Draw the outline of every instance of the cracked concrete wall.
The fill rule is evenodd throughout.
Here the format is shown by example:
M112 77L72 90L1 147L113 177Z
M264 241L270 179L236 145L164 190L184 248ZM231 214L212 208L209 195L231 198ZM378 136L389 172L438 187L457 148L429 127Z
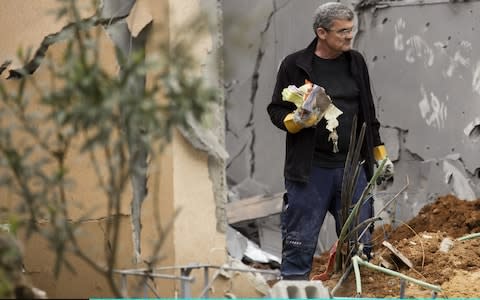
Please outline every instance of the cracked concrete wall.
M322 1L302 1L302 6L296 6L294 1L253 1L223 1L224 20L224 43L226 99L226 142L227 150L230 155L227 165L227 178L229 186L236 195L230 195L235 198L244 198L265 193L283 191L283 182L279 179L283 171L284 150L283 133L273 128L266 112L266 107L270 101L278 66L282 58L291 52L306 46L313 38L311 27L311 18L300 17L310 14Z
M257 195L282 192L284 190L283 171L285 148L285 134L272 125L266 111L266 107L271 100L278 66L285 56L308 45L314 37L312 26L313 11L324 1L302 0L301 5L296 5L297 1L280 0L264 1L239 1L230 0L223 1L224 21L224 41L226 104L226 147L230 156L227 165L227 181L230 189L229 202ZM327 250L336 239L333 217L327 216L320 234L319 251Z
M478 135L480 123L480 56L476 50L479 46L478 33L480 29L480 2L414 1L407 4L390 2L360 10L359 17L360 23L355 45L365 55L370 72L377 114L382 125L382 135L396 168L395 183L384 190L377 189L377 198L384 200L397 192L404 184L408 175L410 184L407 190L400 198L396 211L392 208L387 216L404 222L417 214L421 207L446 194L453 194L463 200L473 200L480 197L480 162L479 158L480 142Z
M439 196L451 193L462 199L471 200L479 197L480 162L478 156L480 145L479 133L480 57L474 50L478 47L479 15L480 2L461 2L426 5L409 1L406 7L399 1L394 7L374 10L371 6L359 11L355 20L358 26L354 47L365 55L370 72L373 92L377 108L377 115L382 125L381 134L396 168L396 176L393 185L377 188L375 192L377 210L405 185L405 176L409 176L410 184L395 209L391 209L382 217L404 221L414 216L422 206L434 200ZM227 166L227 178L230 190L229 201L266 193L283 192L284 134L272 125L266 113L266 107L270 101L278 65L285 55L305 47L314 37L311 27L313 10L323 1L302 1L302 6L285 1L231 1L223 1L225 42L226 144L230 156ZM332 218L327 218L319 243L319 250L327 249L335 239ZM358 2L344 1L353 7ZM275 11L274 16L269 20L270 14ZM260 64L256 61L261 53Z

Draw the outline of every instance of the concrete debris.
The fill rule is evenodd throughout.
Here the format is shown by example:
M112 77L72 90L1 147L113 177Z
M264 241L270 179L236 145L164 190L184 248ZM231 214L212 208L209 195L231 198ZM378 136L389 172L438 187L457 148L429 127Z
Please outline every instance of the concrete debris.
M275 262L280 263L280 258L277 256L267 252L263 250L255 243L249 240L239 232L232 228L233 227L227 226L227 250L230 256L235 259L240 260L245 258L249 261L258 263L267 264L271 262Z
M230 292L227 292L224 294L225 298L230 299L237 299L237 297L235 296L236 295Z
M455 195L459 198L465 200L473 200L477 199L475 193L470 185L469 180L466 175L463 174L458 168L454 166L453 161L452 163L448 161L443 161L443 170L445 174L445 184L451 184Z
M321 298L323 299L332 298L328 290L321 281L301 281L287 280L283 280L276 283L272 288L270 292L270 298L293 299L299 298L308 299L314 299Z
M251 272L229 271L224 271L219 274L226 278L234 281L236 276L245 276L250 285L251 285L259 292L264 295L268 295L269 287L266 280L264 276L259 273ZM228 263L227 263L222 266L238 269L242 269L248 271L253 269L240 261L235 259L230 259Z
M276 262L280 263L280 258L274 255L270 254L265 251L264 251L256 244L250 241L248 241L247 247L245 251L244 256L255 262L264 263L268 263L273 261Z
M454 243L452 239L447 237L448 238L444 238L440 244L439 249L440 253L441 252L447 253L454 245Z
M247 278L253 286L254 286L256 290L264 295L267 295L269 291L270 288L266 281L266 280L261 274L257 273L248 273L247 276Z
M46 292L35 287L33 287L31 288L35 299L46 299L48 298Z
M279 251L276 250L281 243L281 235L279 227L280 221L280 213L282 209L283 201L283 193L279 193L274 195L269 195L257 196L245 199L227 203L226 208L226 213L228 224L230 225L250 240L259 245L262 250L280 256Z
M227 226L226 237L226 245L228 254L235 259L241 260L243 257L248 245L248 239L239 232L235 230L230 226Z

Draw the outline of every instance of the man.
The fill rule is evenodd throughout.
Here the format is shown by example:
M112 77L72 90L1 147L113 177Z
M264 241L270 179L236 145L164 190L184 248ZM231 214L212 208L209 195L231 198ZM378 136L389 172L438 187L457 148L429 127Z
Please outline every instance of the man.
M284 209L282 213L282 257L281 272L283 279L300 280L309 278L319 231L328 210L335 217L337 236L340 230L341 192L343 170L348 150L353 117L357 114L359 127L366 122L366 132L360 158L366 162L362 166L352 201L356 203L373 174L374 163L387 159L384 169L384 177L393 176L393 164L388 158L379 134L380 125L375 115L367 66L361 54L350 47L353 36L353 11L344 5L334 2L320 5L315 12L313 27L316 36L307 48L287 56L280 65L272 100L267 109L273 124L286 132L286 154L284 170L286 193L284 197ZM282 90L290 85L302 86L307 80L324 88L323 96L319 92L319 97L330 96L334 105L343 112L338 118L339 124L337 130L338 138L336 151L327 129L325 121L318 112L313 112L305 118L305 111L288 101L282 100ZM373 203L370 199L361 208L359 222L371 217L373 213ZM364 236L365 250L369 254L370 231Z

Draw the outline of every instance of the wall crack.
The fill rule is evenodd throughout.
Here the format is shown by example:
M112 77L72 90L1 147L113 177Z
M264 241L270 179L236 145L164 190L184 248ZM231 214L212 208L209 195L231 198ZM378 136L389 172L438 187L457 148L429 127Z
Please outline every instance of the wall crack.
M50 46L71 37L74 33L77 26L81 26L89 28L99 26L109 26L127 18L128 14L127 15L108 18L101 18L94 16L75 22L70 23L64 26L59 32L47 35L42 41L32 58L22 67L10 70L7 79L19 79L27 75L33 74L41 64ZM0 74L7 68L11 61L5 61L0 67Z

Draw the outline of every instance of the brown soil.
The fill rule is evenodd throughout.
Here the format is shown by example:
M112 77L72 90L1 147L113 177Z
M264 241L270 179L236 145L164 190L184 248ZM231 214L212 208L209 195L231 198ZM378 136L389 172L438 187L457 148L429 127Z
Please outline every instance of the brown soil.
M440 197L435 203L424 206L415 218L393 230L389 225L376 229L374 234L375 246L375 256L370 262L376 265L380 265L380 256L392 264L393 270L428 283L439 286L443 289L437 296L450 298L469 297L480 297L480 238L463 241L454 240L467 234L480 232L480 199L473 201L463 201L452 196ZM389 297L398 298L400 294L400 279L365 267L360 267L362 287L362 297ZM432 297L432 292L412 283L406 282L405 297L428 298ZM353 272L334 296L356 297L356 287ZM408 268L385 247L381 245L384 240L388 241L413 263L413 268ZM329 253L325 253L319 257L315 257L312 275L321 274L325 269ZM453 246L446 253L439 250L440 244L446 238L450 238L453 242ZM331 290L337 283L341 274L334 274L330 280L323 282Z

